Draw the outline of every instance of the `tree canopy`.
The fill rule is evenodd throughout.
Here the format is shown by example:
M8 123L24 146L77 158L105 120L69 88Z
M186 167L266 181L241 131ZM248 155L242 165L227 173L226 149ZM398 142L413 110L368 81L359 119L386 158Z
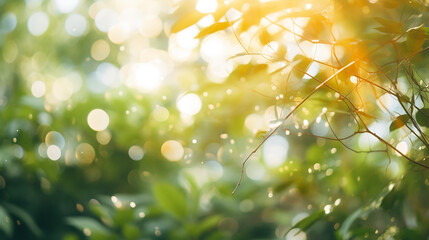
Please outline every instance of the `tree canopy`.
M423 239L429 238L429 72L428 68L429 2L422 0L224 0L98 0L48 0L0 1L0 181L0 239L7 239L117 240L170 239Z

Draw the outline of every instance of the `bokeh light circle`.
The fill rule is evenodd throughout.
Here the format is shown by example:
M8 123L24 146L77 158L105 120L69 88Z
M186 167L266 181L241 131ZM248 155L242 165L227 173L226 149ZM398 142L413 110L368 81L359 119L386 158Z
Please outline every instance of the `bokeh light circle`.
M108 127L109 123L109 117L108 115L104 110L100 109L94 109L88 114L87 121L90 128L96 131L102 131L106 129Z
M94 60L99 61L101 61L105 59L109 56L110 52L110 47L108 43L104 40L98 40L94 42L91 48L91 56Z
M85 18L82 15L78 14L72 14L66 19L65 26L66 32L70 35L76 37L83 35L85 33L87 26L87 22Z
M198 95L194 93L190 93L178 98L177 107L179 111L183 114L189 115L191 116L197 114L200 110L202 106L202 104L200 99Z
M97 140L100 144L105 145L107 145L110 141L112 136L110 132L111 131L105 130L103 131L98 131L96 135Z
M104 32L108 32L114 25L117 21L118 17L118 14L113 10L108 8L104 8L97 13L95 17L95 22L96 26L100 31Z
M131 146L128 151L129 157L133 160L137 161L142 159L144 155L144 150L140 147L136 145L132 146Z
M86 143L81 143L76 147L75 156L79 163L81 164L88 165L92 163L95 157L95 151L93 147L90 144Z
M40 81L37 81L33 83L31 87L31 91L34 97L40 98L40 97L44 96L44 95L46 91L46 87L44 82Z
M81 0L55 0L54 3L56 10L61 13L69 13L72 11L79 5L80 1Z
M159 122L163 122L167 120L168 119L170 114L167 108L161 106L157 106L153 111L152 113L152 117L157 121Z
M168 160L171 161L177 161L181 160L184 154L184 149L182 145L177 141L173 140L168 140L162 145L161 150L162 155Z
M289 145L287 141L284 137L277 135L276 135L269 138L268 139L264 144L263 153L264 160L267 166L270 167L277 167L282 165L286 160L287 153L288 151Z
M4 15L1 21L1 25L2 31L6 32L7 33L11 32L16 28L17 22L17 18L15 14L10 12L5 14Z
M60 147L59 147L56 145L51 145L47 147L47 154L48 158L54 161L57 161L61 156L61 151Z
M59 132L55 131L51 131L46 135L45 139L45 143L49 146L50 145L55 145L59 147L61 149L63 149L65 145L65 140L64 138Z
M46 32L49 26L49 18L47 14L43 12L35 12L29 17L27 25L29 32L34 36L39 36Z

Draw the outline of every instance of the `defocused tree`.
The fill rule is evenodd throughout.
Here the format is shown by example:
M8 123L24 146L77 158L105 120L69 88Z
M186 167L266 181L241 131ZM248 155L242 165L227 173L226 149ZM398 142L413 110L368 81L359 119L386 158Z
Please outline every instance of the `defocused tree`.
M429 235L428 153L429 110L427 70L428 2L416 0L282 1L234 0L130 1L109 0L95 1L28 0L24 1L0 1L0 112L0 239L314 239L426 239Z

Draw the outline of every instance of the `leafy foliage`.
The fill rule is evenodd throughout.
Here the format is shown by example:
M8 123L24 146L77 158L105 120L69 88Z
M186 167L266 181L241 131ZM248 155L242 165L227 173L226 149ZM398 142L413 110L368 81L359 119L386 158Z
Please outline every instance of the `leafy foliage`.
M428 3L416 0L342 1L263 1L251 0L213 1L216 7L202 12L200 1L153 1L80 1L70 10L59 1L0 1L0 112L0 239L130 239L287 239L304 236L308 239L425 239L429 234L428 202L429 110L427 70ZM235 195L230 195L241 174L242 180ZM99 110L94 120L90 117L93 110Z

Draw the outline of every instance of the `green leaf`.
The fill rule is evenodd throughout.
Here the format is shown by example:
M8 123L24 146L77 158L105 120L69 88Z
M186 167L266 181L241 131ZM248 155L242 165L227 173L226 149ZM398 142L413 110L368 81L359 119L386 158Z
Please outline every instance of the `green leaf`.
M422 25L419 26L414 28L409 29L408 31L406 44L408 49L410 52L411 53L417 52L421 50L426 37L424 28L422 23Z
M397 34L401 33L402 29L402 23L378 17L373 18L379 23L383 26L381 27L374 28L381 32L388 33L397 33Z
M92 233L97 232L106 235L110 235L110 230L107 228L102 224L96 220L89 217L76 216L74 217L70 217L66 218L66 222L70 225L75 227L82 231L86 228L90 230Z
M263 130L258 130L255 135L255 138L264 138L264 137L267 133L267 131Z
M31 215L26 212L26 211L15 205L7 203L8 204L4 203L5 206L12 215L14 215L20 219L25 223L32 233L33 232L36 236L40 237L43 234L41 230L31 216Z
M140 231L138 227L134 225L130 224L125 224L127 225L123 226L122 231L123 237L124 235L127 240L134 240L138 239L140 235Z
M401 115L395 118L394 122L393 120L389 128L390 133L391 132L399 128L400 128L406 124L409 120L409 116L406 114L402 115Z
M12 224L10 218L8 214L4 208L5 207L0 206L0 229L4 231L7 234L5 235L11 236L12 232Z
M115 226L121 226L134 220L134 213L133 209L129 208L118 208L115 213L114 220L114 221Z
M193 25L198 22L201 18L205 16L206 14L201 13L195 10L187 14L182 18L175 22L171 29L171 33L176 33L181 31Z
M398 239L408 240L419 239L423 239L425 238L424 234L416 229L401 229L397 235Z
M113 216L113 211L109 208L105 206L98 203L94 203L90 202L89 207L90 211L100 218L102 218L110 224L114 223L113 222L113 219L112 214Z
M379 208L381 205L384 199L393 189L395 185L395 184L391 183L383 189L375 199L365 206L359 208L346 218L341 227L339 230L339 233L342 239L350 239L351 235L351 231L350 229L355 220L361 217L361 218L368 215L368 214L374 210Z
M429 128L429 108L422 108L424 109L419 109L417 113L416 114L416 119L419 125Z
M159 204L159 205L179 219L183 219L187 213L187 203L186 198L183 192L177 187L168 183L159 183L154 183L153 190L154 194Z
M322 209L311 214L305 218L301 220L291 227L284 235L286 236L291 230L295 228L299 228L301 231L305 231L311 227L317 221L326 215L324 211Z
M228 22L216 22L210 26L201 30L194 38L201 38L213 33L223 30L224 30L229 27L230 27L232 23L231 24Z
M220 215L212 215L214 216L209 216L199 223L197 225L195 228L195 229L197 236L199 236L205 232L210 230L216 227L221 219L222 219L222 216Z

